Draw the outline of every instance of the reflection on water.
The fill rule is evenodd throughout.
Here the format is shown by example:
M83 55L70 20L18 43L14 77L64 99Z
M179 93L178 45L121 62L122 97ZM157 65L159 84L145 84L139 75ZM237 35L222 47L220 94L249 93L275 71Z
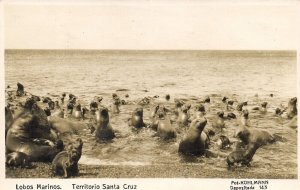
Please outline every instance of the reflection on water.
M260 148L255 155L252 163L251 172L268 172L297 174L297 134L286 126L288 120L274 115L275 108L281 105L287 105L288 98L296 96L296 58L292 51L283 55L274 53L256 54L243 54L212 52L163 52L139 51L125 52L95 51L8 51L5 55L5 78L6 84L15 87L17 82L24 84L26 90L37 95L53 97L63 92L70 92L78 96L82 102L87 103L95 96L99 95L104 97L103 104L107 105L111 104L111 93L117 92L124 99L125 94L129 94L128 101L134 101L143 97L157 95L161 96L155 102L162 102L168 107L173 107L173 98L184 98L194 104L195 100L207 95L211 95L211 103L205 105L208 112L207 117L210 125L211 120L218 110L225 109L221 102L222 96L226 95L237 101L243 101L248 100L249 109L264 101L268 102L268 112L263 115L254 111L250 112L251 123L256 127L274 133L282 135L286 138L288 142L280 142ZM122 105L120 115L110 115L111 124L116 131L117 137L111 142L104 144L96 143L95 137L86 130L81 131L80 135L84 142L83 154L80 163L85 164L110 165L144 165L177 163L186 165L186 161L177 154L178 145L185 132L175 124L173 124L178 134L176 140L168 142L163 142L157 138L151 129L143 129L137 133L128 128L127 119L136 106L132 105ZM189 163L213 170L227 171L226 161L223 157L213 158L200 157L189 161ZM229 120L225 122L227 127L226 134L231 140L235 129L239 124L239 120ZM144 120L149 123L150 107L144 106ZM171 94L171 99L169 103L164 100L165 94ZM211 149L215 151L221 151L212 145ZM222 152L228 154L230 150ZM270 97L271 92L275 97Z

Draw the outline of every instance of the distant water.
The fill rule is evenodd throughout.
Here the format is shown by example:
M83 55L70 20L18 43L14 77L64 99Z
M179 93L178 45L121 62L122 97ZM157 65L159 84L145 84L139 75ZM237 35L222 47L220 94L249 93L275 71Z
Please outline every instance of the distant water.
M129 100L133 101L146 96L161 95L156 101L165 103L167 107L172 107L171 103L166 103L163 98L165 94L170 94L172 98L185 98L193 103L193 100L209 94L212 98L211 104L206 104L206 108L209 112L207 117L210 122L215 113L224 108L220 103L222 96L226 95L238 101L249 100L249 109L263 101L269 101L268 113L262 116L254 112L250 112L250 117L257 128L261 128L270 132L282 135L289 140L284 143L279 142L259 149L253 159L252 168L241 169L250 172L267 172L297 174L297 133L286 126L288 120L274 116L274 109L282 105L286 105L289 98L296 96L297 88L297 78L296 52L288 51L82 51L76 50L72 51L20 50L6 50L5 55L5 83L15 89L17 81L25 85L25 90L37 95L54 97L64 92L73 93L86 103L90 102L94 96L99 95L104 97L104 105L108 106L111 102L111 94L117 92L123 99L125 94L129 94ZM177 152L179 142L185 133L174 124L175 128L179 131L177 139L173 142L162 142L153 136L155 132L146 129L135 135L128 127L126 121L135 106L131 105L121 106L121 113L117 115L111 115L111 124L117 131L117 137L112 143L104 144L96 144L94 136L85 131L80 135L84 140L84 152L80 162L84 164L114 164L135 165L176 163L184 164ZM200 158L192 164L211 169L227 172L225 159L221 158ZM238 120L226 121L228 128L227 134L231 139L235 128L238 124ZM145 106L144 111L145 120L149 122L149 106ZM274 94L273 99L268 95Z

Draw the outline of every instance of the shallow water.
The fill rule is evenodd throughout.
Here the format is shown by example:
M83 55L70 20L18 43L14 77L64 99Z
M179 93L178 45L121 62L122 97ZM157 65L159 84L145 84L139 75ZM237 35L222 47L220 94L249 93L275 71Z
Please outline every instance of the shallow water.
M247 52L193 51L57 51L7 51L5 55L5 83L14 89L18 81L25 85L25 90L37 95L54 97L64 92L76 94L82 102L87 104L97 95L104 96L103 104L109 107L111 103L111 93L117 92L120 97L128 101L135 101L147 96L160 95L153 101L163 103L169 108L174 107L173 102L174 98L184 98L194 105L196 99L203 98L206 94L211 96L211 104L205 104L209 123L218 111L225 108L220 99L225 95L237 101L248 100L249 109L264 101L268 101L268 112L263 115L254 111L250 112L251 125L266 130L272 134L281 134L288 142L280 142L260 148L254 156L251 168L242 168L238 169L258 173L275 173L297 174L297 132L287 127L288 120L274 115L275 107L286 106L289 98L296 96L296 54L292 52L279 53L269 52L261 52L251 53ZM104 144L96 143L95 137L87 130L81 131L80 135L84 142L83 154L80 160L80 164L113 165L132 165L171 164L193 164L205 168L227 172L227 168L225 158L199 158L187 161L180 157L177 152L179 143L185 132L175 124L173 124L177 131L177 137L175 141L164 142L157 138L151 129L143 129L138 132L132 131L127 124L127 119L137 105L122 105L120 114L110 114L111 125L117 132L117 137L111 142ZM229 120L225 122L227 127L226 134L231 140L235 129L240 120ZM150 106L144 106L144 120L149 123L149 112ZM164 100L165 94L171 94L170 103ZM211 146L212 151L219 151L216 147ZM124 98L124 94L129 94L129 98ZM222 152L228 154L230 150ZM271 92L275 97L270 97Z

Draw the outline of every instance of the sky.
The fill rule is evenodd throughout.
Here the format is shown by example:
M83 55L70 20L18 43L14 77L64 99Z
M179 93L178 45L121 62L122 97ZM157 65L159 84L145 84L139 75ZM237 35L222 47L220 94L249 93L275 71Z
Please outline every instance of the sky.
M253 3L235 3L227 4L223 3L215 4L202 1L176 1L172 4L165 1L143 1L138 3L134 1L101 1L97 3L90 1L86 3L72 3L68 1L63 3L42 3L28 3L16 1L15 3L4 3L4 49L195 49L227 49L242 50L246 49L291 50L296 49L299 37L299 6L287 4Z

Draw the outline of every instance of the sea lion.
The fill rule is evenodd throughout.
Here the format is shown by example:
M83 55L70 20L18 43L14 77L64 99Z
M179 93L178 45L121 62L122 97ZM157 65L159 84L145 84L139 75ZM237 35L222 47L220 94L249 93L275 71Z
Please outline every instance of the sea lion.
M75 143L70 143L66 148L66 150L61 152L56 155L52 162L52 170L54 174L54 175L58 175L62 176L66 178L67 177L74 176L78 175L79 172L78 167L78 162L81 157L82 151L83 142L82 141L80 138L77 138Z
M102 108L97 112L96 113L96 119L97 123L96 130L96 137L98 141L104 141L113 139L115 136L114 130L113 129L109 122L109 116L108 109L106 108Z
M20 83L18 81L17 86L16 96L21 96L25 95L24 86Z
M10 110L9 106L5 106L5 135L6 135L8 130L11 126L13 122L13 115L11 109Z
M66 93L62 93L61 97L60 95L61 104L64 104L64 100L66 96Z
M44 109L44 113L45 112L47 116L51 116L51 109L50 111L49 107L47 107Z
M236 119L236 115L234 113L230 112L229 114L228 112L226 118L229 119Z
M275 110L275 114L279 116L281 116L283 114L284 110L279 109L281 108L276 108Z
M189 128L187 133L181 142L180 141L178 152L184 155L192 155L197 156L205 154L206 150L207 148L208 150L209 139L207 135L203 132L203 130L207 123L207 120L204 118L200 118L202 119L197 119L193 120Z
M81 119L82 118L82 114L81 105L80 103L77 103L74 107L72 112L72 116L77 119Z
M166 140L177 137L176 136L176 133L174 129L171 125L171 121L170 120L166 114L166 112L164 108L164 106L159 106L159 108L157 110L154 121L153 122L156 126L157 134L161 139ZM153 129L153 126L152 127Z
M48 106L50 110L54 110L55 108L55 102L51 100L48 102Z
M31 95L31 98L35 100L36 102L41 101L41 98L40 97L35 95Z
M64 144L66 144L70 142L70 140L74 138L74 134L78 134L81 129L82 131L85 127L84 123L76 121L74 121L58 117L54 117L53 116L49 117L49 123L52 129L58 134L58 138L62 140Z
M290 119L294 118L293 117L297 115L297 104L296 106L297 102L297 97L293 97L295 98L291 98L288 103L287 113L287 117Z
M228 137L223 135L221 135L217 141L217 144L220 149L228 149L230 147L231 143Z
M7 133L6 140L6 148L8 152L21 152L29 156L30 161L48 161L52 160L57 153L61 150L61 141L57 141L57 135L55 131L51 128L48 122L47 117L43 109L40 108L32 98L28 98L25 103L24 110L14 121L9 129ZM56 140L56 144L54 143Z
M111 109L112 113L116 114L120 113L120 109L119 109L121 102L119 98L115 98Z
M145 124L143 120L143 108L141 107L137 107L139 108L136 108L132 114L132 117L128 119L128 122L129 126L133 126L135 128L140 128L145 127Z
M51 101L52 101L50 97L43 97L42 103L43 101L43 103L47 103Z
M219 111L218 113L217 111L217 117L214 118L212 122L212 126L214 129L222 131L225 127L224 117L224 113L223 111Z
M74 106L74 103L70 102L67 104L67 114L72 114Z
M90 107L90 111L92 114L96 114L95 113L98 108L98 102L94 100L92 101L91 102L89 106Z
M193 120L197 118L201 118L205 116L206 112L205 111L205 106L202 104L197 104L195 107L195 112L192 119Z
M240 139L244 144L249 146L249 145L257 147L261 147L262 146L270 143L274 143L277 139L276 140L276 136L273 136L266 131L253 128L246 127L244 126L240 126L236 131L234 136Z
M191 105L189 104L184 104L181 108L181 112L180 110L179 115L177 119L177 124L178 122L179 127L187 127L189 124L189 118L190 116L188 112L191 107Z
M268 102L262 102L260 105L260 107L257 106L257 107L252 108L252 110L258 110L262 113L266 113L267 110L266 106L267 107Z
M21 152L13 152L6 155L6 166L11 167L15 167L28 168L32 167L32 165L30 161L30 159L25 153Z
M238 104L236 108L237 111L242 111L243 110L243 106L245 106L249 103L247 102L242 102Z
M251 162L253 157L256 152L256 151L259 147L254 146L245 150L243 149L239 149L235 150L228 155L226 160L229 167L235 166L234 165L235 163L240 164L243 166L250 166L250 162Z
M210 103L210 101L211 101L209 96L205 96L204 101L204 103Z
M249 117L249 113L247 109L246 109L242 111L241 116L241 122L243 126L247 126L250 127Z

